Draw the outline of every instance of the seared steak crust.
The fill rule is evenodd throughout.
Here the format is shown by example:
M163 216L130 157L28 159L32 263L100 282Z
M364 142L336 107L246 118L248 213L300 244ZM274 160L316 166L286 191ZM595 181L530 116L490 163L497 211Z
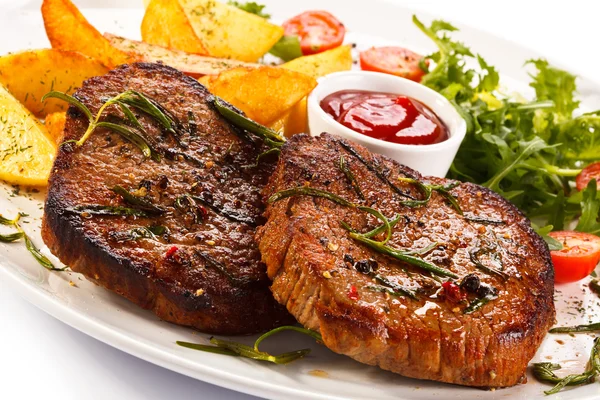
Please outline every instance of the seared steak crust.
M155 118L133 109L143 127L149 143L162 156L160 161L145 158L140 149L113 131L98 128L80 148L69 144L60 147L50 179L43 223L43 238L52 252L74 271L83 273L87 278L106 288L116 292L142 307L153 311L162 319L208 332L227 334L252 333L269 329L289 321L289 313L272 299L265 268L253 238L256 226L262 222L263 207L260 193L274 167L269 161L254 167L262 146L229 125L212 106L212 96L196 81L171 68L158 64L139 63L120 67L103 76L88 80L75 95L95 115L105 100L130 89L142 93L162 106L180 125L175 134L164 131ZM97 205L137 208L111 189L119 185L163 210L146 216L101 216L74 209L79 206ZM65 130L65 140L80 139L88 126L88 119L72 106L69 110ZM115 121L125 115L115 106L111 106L103 120ZM168 231L151 236L143 229L155 226L167 227ZM132 229L137 229L150 237L132 238Z
M482 282L498 289L498 297L471 314L464 311L473 297L471 293L463 302L441 287L441 282L416 267L373 251L350 238L339 222L344 221L359 232L367 232L382 223L365 213L318 197L295 196L270 204L266 212L268 222L256 233L262 258L267 265L274 295L306 327L320 331L326 346L335 352L347 355L358 361L411 377L479 387L503 387L521 382L528 364L554 320L553 287L553 271L547 245L532 229L529 222L513 205L488 189L470 183L462 183L449 191L458 201L466 217L460 215L439 192L434 191L430 201L424 206L410 207L399 204L408 197L398 193L403 192L415 198L423 197L414 184L399 181L397 177L411 177L430 184L449 184L450 180L426 177L385 157L371 154L363 147L323 134L319 137L294 136L284 147L276 170L264 192L266 198L281 190L301 186L323 189L356 203L377 208L390 218L397 214L402 216L388 245L401 249L421 249L437 241L437 246L420 257L459 276L457 283L468 274L476 274ZM395 283L416 291L417 300L373 290L382 283L364 272L370 259L376 273ZM470 254L477 251L477 260L490 267L502 265L508 279L477 269ZM363 195L363 201L339 167L340 156L343 156Z

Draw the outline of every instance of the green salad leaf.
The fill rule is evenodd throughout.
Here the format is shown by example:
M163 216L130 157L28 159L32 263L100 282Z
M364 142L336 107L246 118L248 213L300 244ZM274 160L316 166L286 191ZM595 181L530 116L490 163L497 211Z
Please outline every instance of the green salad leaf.
M263 11L266 6L259 4L255 2L246 2L244 3L236 1L229 0L228 4L236 7L242 10L266 19L270 19L271 15Z
M269 53L275 56L280 58L286 62L299 57L303 56L301 49L300 42L298 37L293 35L285 35L270 49Z
M444 95L456 108L467 123L467 134L460 148L449 173L450 178L477 183L489 187L511 201L540 226L558 230L567 228L579 218L576 230L598 234L600 230L598 215L600 208L600 194L593 183L580 193L575 187L574 180L584 166L600 160L600 111L576 116L579 105L575 76L552 66L544 59L528 60L525 65L532 69L530 86L535 90L535 98L527 100L519 95L508 96L501 91L498 72L479 55L474 53L462 43L453 39L451 34L458 29L446 22L437 20L426 26L414 16L415 25L436 44L439 50L425 57L433 66L423 78L422 83ZM543 235L550 241L546 231Z

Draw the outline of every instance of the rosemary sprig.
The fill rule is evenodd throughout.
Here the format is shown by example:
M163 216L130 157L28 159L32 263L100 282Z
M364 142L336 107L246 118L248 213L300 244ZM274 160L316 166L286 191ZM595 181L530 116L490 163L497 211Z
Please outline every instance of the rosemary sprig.
M343 155L340 157L338 167L343 173L353 189L361 200L365 199L364 195L354 175L348 166L345 159Z
M232 110L223 103L221 99L215 97L213 104L219 113L230 123L240 128L252 133L261 138L271 147L281 147L286 140L275 131L256 122Z
M88 107L74 97L64 93L56 91L52 91L43 96L42 101L48 98L57 98L67 102L81 111L89 119L89 125L84 134L77 141L67 141L62 144L74 142L77 147L81 146L97 128L104 128L112 130L118 133L127 140L138 146L145 156L157 161L161 160L159 154L152 149L148 142L144 137L134 130L136 129L144 133L146 133L139 121L127 106L128 105L148 114L156 120L167 130L173 132L172 121L155 103L142 94L136 91L128 90L112 98L107 99L94 117ZM123 124L116 124L109 122L99 122L102 116L108 107L115 104L119 106L134 129Z
M368 238L372 238L385 231L386 230L386 226L387 225L383 224L366 233L362 234L363 236ZM389 224L392 229L393 229L398 222L399 222L402 217L401 215L397 215L396 217L391 220L389 220ZM353 229L348 226L349 229L353 231Z
M0 242L7 243L11 243L20 239L24 236L22 232L17 232L9 234L4 234L0 235Z
M149 226L147 227L137 227L125 232L111 232L110 235L113 238L118 242L134 241L143 238L149 238L147 239L157 240L157 236L166 234L170 231L167 227L163 226Z
M115 185L114 187L110 189L110 190L119 195L124 199L127 204L138 206L136 207L148 213L157 214L161 214L165 212L164 209L151 203L148 199L142 196L137 196L135 195L125 188L119 185Z
M534 375L538 380L556 384L553 388L544 392L547 395L558 393L567 386L573 386L592 383L600 373L600 338L595 338L586 370L580 374L574 374L561 378L553 372L562 368L559 364L545 362L533 364L533 371Z
M417 300L416 292L397 283L390 280L386 277L379 274L373 274L372 276L374 280L382 285L381 287L376 286L368 288L374 290L388 293L395 296L400 296L398 295L409 297L415 300ZM383 290L379 289L382 288Z
M501 225L506 223L502 220L484 217L475 216L471 215L463 214L464 219L473 222L485 224Z
M273 335L286 330L290 330L308 335L319 342L322 342L322 337L318 332L294 326L283 326L274 329L262 335L255 341L254 346L250 346L235 342L215 338L211 336L210 341L214 346L177 341L176 343L180 346L196 350L231 356L239 356L256 360L261 361L269 362L281 365L286 364L304 357L310 353L311 349L304 349L285 353L275 356L259 350L259 345L267 338Z
M399 177L398 180L404 182L415 185L420 190L425 197L422 199L400 201L400 203L406 206L413 207L418 207L426 204L430 201L433 190L437 192L444 197L457 212L463 216L463 212L457 199L449 191L461 184L458 182L454 182L444 185L433 185L424 183L412 178L403 177Z
M14 219L10 219L0 216L0 224L5 225L12 226L17 229L18 232L1 236L0 241L8 243L17 241L22 238L24 241L26 248L39 264L47 270L60 272L66 270L68 267L59 268L55 267L49 259L41 253L21 227L19 223L21 217L26 214L18 213Z
M392 229L389 220L380 211L370 207L358 205L347 200L333 193L319 189L305 186L298 187L282 190L273 194L268 200L268 203L273 203L290 197L302 195L325 198L340 205L360 210L368 213L383 221L386 233L386 237L383 242L384 243L388 242L392 235Z
M109 206L94 204L88 205L82 205L69 208L65 209L66 212L68 212L85 216L85 214L90 215L115 216L126 216L147 217L150 215L144 210L136 209L132 208L117 206Z
M404 197L411 199L415 199L410 193L406 193L395 185L387 178L386 174L382 172L379 168L372 163L368 162L356 149L349 144L342 140L337 141L343 149L358 160L382 182L387 185L397 194Z
M369 247L378 252L389 256L398 260L403 261L439 276L442 276L456 279L459 277L452 272L437 266L413 255L418 253L402 251L386 245L382 242L375 241L355 232L349 232L349 236L353 239L368 246Z
M468 306L463 310L463 314L470 314L478 310L484 306L486 304L491 301L496 299L498 297L497 294L489 294L485 296L480 298L476 298L470 302Z
M594 323L583 325L579 325L568 327L558 327L550 329L548 333L569 333L592 332L600 332L600 322Z
M476 247L469 250L470 261L474 263L477 268L491 275L496 275L500 277L504 280L507 280L509 277L509 275L499 269L489 267L485 265L479 260L478 255L481 252L485 250L480 248Z

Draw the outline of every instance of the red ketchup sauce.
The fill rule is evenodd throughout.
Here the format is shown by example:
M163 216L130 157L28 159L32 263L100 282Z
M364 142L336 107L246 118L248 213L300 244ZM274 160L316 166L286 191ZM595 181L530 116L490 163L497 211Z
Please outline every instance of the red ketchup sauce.
M350 129L367 136L394 143L418 145L427 145L441 142L448 139L448 131L446 127L433 111L419 101L406 96L395 94L356 90L343 90L331 94L324 98L320 104L321 108L338 122Z

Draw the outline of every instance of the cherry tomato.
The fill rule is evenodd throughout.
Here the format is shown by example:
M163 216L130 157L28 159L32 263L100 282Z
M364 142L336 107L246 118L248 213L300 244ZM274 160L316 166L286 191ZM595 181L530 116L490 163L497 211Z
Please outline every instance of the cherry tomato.
M597 186L600 190L600 162L596 162L585 167L582 171L576 178L576 186L579 191L584 190L592 179L596 179Z
M345 28L343 24L328 12L322 11L307 11L288 20L283 23L283 27L286 35L295 36L299 37L302 53L305 55L316 54L340 46L343 42L345 34Z
M559 283L574 282L584 278L592 272L600 260L600 237L586 233L571 231L557 231L555 232L550 232L549 235L562 243L564 249L557 251L551 251L552 260L554 265L555 275L555 282Z
M419 64L423 58L421 55L401 47L374 47L360 53L360 63L361 69L369 71L381 72L406 78L414 81L419 82L425 73ZM425 65L429 65L428 60L425 60Z

